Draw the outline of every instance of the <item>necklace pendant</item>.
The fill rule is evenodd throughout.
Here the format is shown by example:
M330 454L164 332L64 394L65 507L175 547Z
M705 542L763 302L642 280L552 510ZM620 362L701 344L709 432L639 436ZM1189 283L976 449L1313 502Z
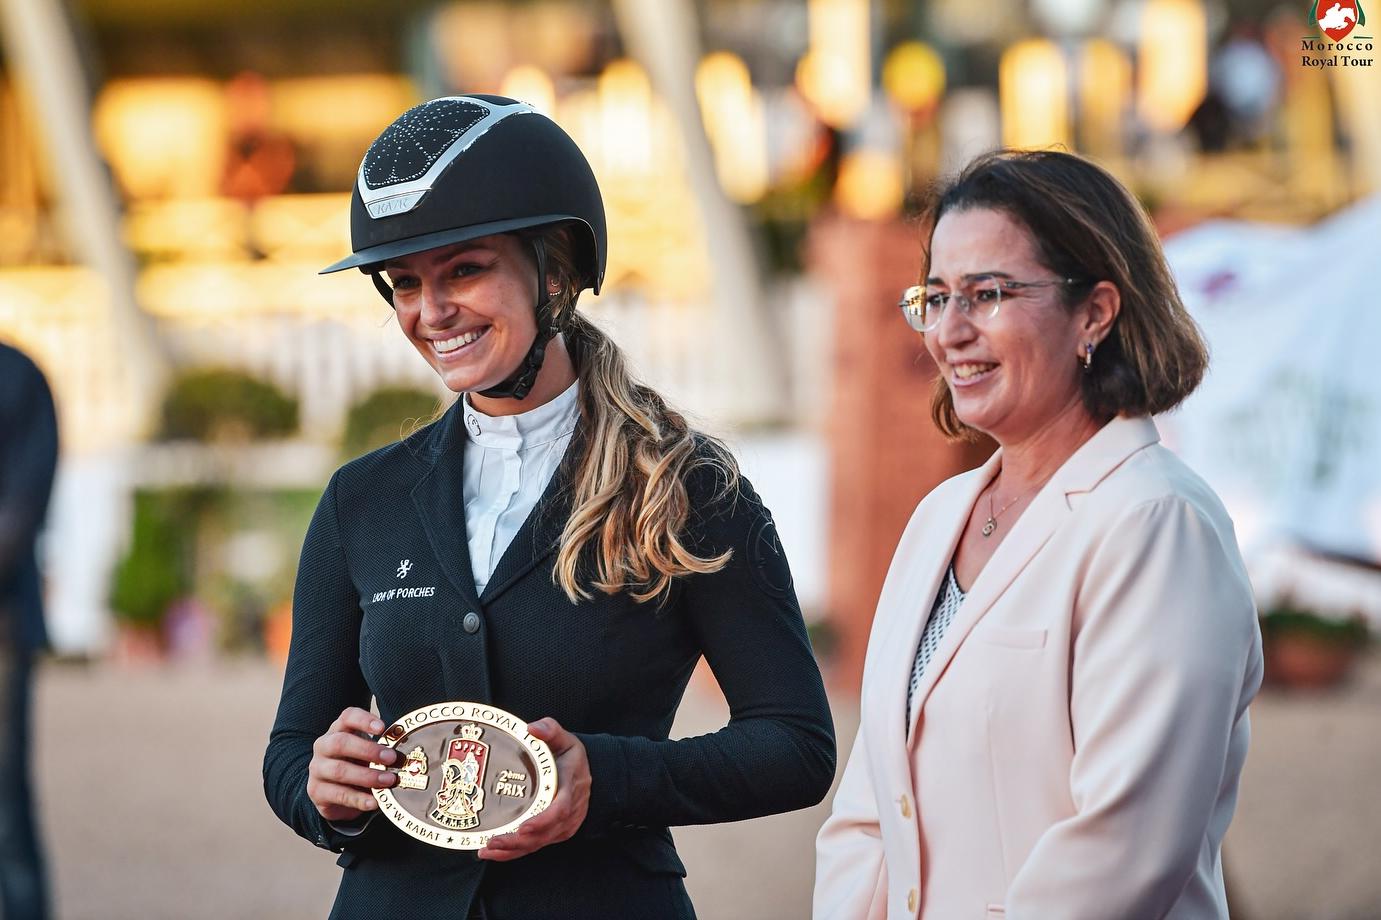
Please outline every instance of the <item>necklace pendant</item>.
M996 523L994 518L990 516L982 527L982 535L985 537L990 536L994 531L996 527Z

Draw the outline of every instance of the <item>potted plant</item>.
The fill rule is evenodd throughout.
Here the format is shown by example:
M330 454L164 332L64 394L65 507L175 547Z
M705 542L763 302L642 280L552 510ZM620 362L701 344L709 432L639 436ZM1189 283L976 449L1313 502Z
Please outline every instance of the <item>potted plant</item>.
M116 653L119 658L133 662L144 662L161 658L163 651L163 625L168 608L187 591L180 539L175 521L154 495L142 492L135 495L132 534L128 550L113 572L109 602L117 624Z
M135 491L133 498L131 537L128 547L112 574L109 601L117 626L116 655L126 661L145 661L162 658L167 649L166 627L170 607L193 594L194 550L200 520L207 508L218 501L218 491L202 487Z
M1367 644L1369 637L1367 626L1360 617L1332 617L1286 603L1268 610L1261 618L1266 680L1273 685L1291 688L1322 688L1336 685L1348 676L1359 653Z

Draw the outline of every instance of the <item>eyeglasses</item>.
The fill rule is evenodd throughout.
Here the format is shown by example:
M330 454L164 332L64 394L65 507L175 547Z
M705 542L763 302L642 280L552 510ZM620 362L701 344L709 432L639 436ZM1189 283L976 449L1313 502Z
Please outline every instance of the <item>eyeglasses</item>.
M915 331L924 333L935 329L939 324L948 305L953 301L962 315L978 322L997 316L1005 292L1014 292L1024 289L1081 283L1079 279L1068 278L1039 281L1015 281L988 275L973 277L956 293L931 289L918 285L908 287L903 293L899 305L906 323Z

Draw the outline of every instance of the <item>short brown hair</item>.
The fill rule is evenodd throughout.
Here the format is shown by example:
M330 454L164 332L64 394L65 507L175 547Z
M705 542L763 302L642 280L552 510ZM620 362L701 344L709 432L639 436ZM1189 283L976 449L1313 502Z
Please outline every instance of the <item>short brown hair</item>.
M977 157L956 177L936 188L922 218L926 221L923 279L929 276L929 242L935 226L945 213L973 209L1000 209L1025 226L1032 236L1039 261L1058 276L1081 282L1064 288L1066 306L1076 306L1099 281L1110 281L1120 292L1121 310L1087 373L1081 376L1083 405L1095 419L1106 420L1118 415L1138 416L1162 413L1181 403L1200 383L1208 365L1207 346L1180 297L1153 224L1133 195L1107 171L1084 158L1064 152L998 150ZM942 378L937 381L931 413L939 429L951 438L967 438L973 432L957 418L949 389Z

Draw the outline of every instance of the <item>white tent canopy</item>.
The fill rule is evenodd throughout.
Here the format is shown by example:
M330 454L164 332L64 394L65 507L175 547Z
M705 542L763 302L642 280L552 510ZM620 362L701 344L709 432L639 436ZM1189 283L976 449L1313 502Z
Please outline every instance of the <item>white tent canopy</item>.
M1283 546L1381 564L1381 276L1381 199L1378 195L1309 228L1283 228L1231 221L1209 222L1168 239L1166 251L1186 304L1206 335L1212 355L1209 377L1181 408L1159 419L1166 441L1219 492L1235 521L1241 545L1259 589L1280 584L1266 569L1278 567ZM1381 626L1380 585L1335 613L1365 612Z

